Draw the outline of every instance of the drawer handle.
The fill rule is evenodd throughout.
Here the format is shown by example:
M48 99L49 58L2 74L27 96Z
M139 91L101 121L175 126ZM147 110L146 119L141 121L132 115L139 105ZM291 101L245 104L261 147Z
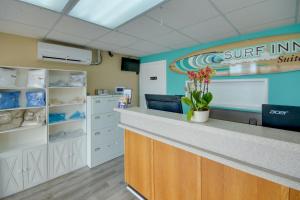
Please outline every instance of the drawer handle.
M101 150L101 148L96 148L95 151L97 151Z
M101 100L96 100L95 103L101 103Z
M95 132L95 135L100 135L102 133L100 132Z
M110 115L107 115L107 117L112 117L112 114L108 114Z
M113 130L109 129L106 131L110 132Z
M107 145L108 148L112 147L110 146L112 145Z
M95 119L100 119L101 117L100 116L96 116Z

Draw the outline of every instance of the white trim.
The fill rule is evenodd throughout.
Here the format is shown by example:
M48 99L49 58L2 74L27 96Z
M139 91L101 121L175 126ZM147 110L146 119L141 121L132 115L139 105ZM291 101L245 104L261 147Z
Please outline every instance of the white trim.
M136 192L129 186L127 186L126 189L136 197L140 200L146 200Z

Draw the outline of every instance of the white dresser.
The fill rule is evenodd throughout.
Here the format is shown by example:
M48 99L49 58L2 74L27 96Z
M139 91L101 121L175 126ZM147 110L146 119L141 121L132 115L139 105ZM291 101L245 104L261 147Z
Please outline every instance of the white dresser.
M87 101L87 163L90 168L94 167L108 161L120 156L124 153L123 129L118 127L119 118L119 114L113 110L117 105L120 96L106 95L108 96L88 96Z

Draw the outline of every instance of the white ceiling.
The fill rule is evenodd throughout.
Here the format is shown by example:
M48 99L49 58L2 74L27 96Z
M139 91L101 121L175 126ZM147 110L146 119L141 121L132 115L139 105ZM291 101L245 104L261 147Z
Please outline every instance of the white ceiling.
M115 30L111 30L77 19L45 9L14 0L0 0L0 32L9 33L42 39L48 39L116 52L123 54L137 56L142 56L180 48L208 42L251 32L279 26L298 23L300 19L300 9L299 0L168 0L163 4L119 27Z

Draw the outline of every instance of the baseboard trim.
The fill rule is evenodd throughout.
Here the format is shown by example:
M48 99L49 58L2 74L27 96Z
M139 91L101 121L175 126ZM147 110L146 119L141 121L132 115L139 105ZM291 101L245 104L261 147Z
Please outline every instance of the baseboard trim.
M133 189L132 189L129 185L125 188L140 200L147 200L143 198L145 197L143 197L139 194Z

